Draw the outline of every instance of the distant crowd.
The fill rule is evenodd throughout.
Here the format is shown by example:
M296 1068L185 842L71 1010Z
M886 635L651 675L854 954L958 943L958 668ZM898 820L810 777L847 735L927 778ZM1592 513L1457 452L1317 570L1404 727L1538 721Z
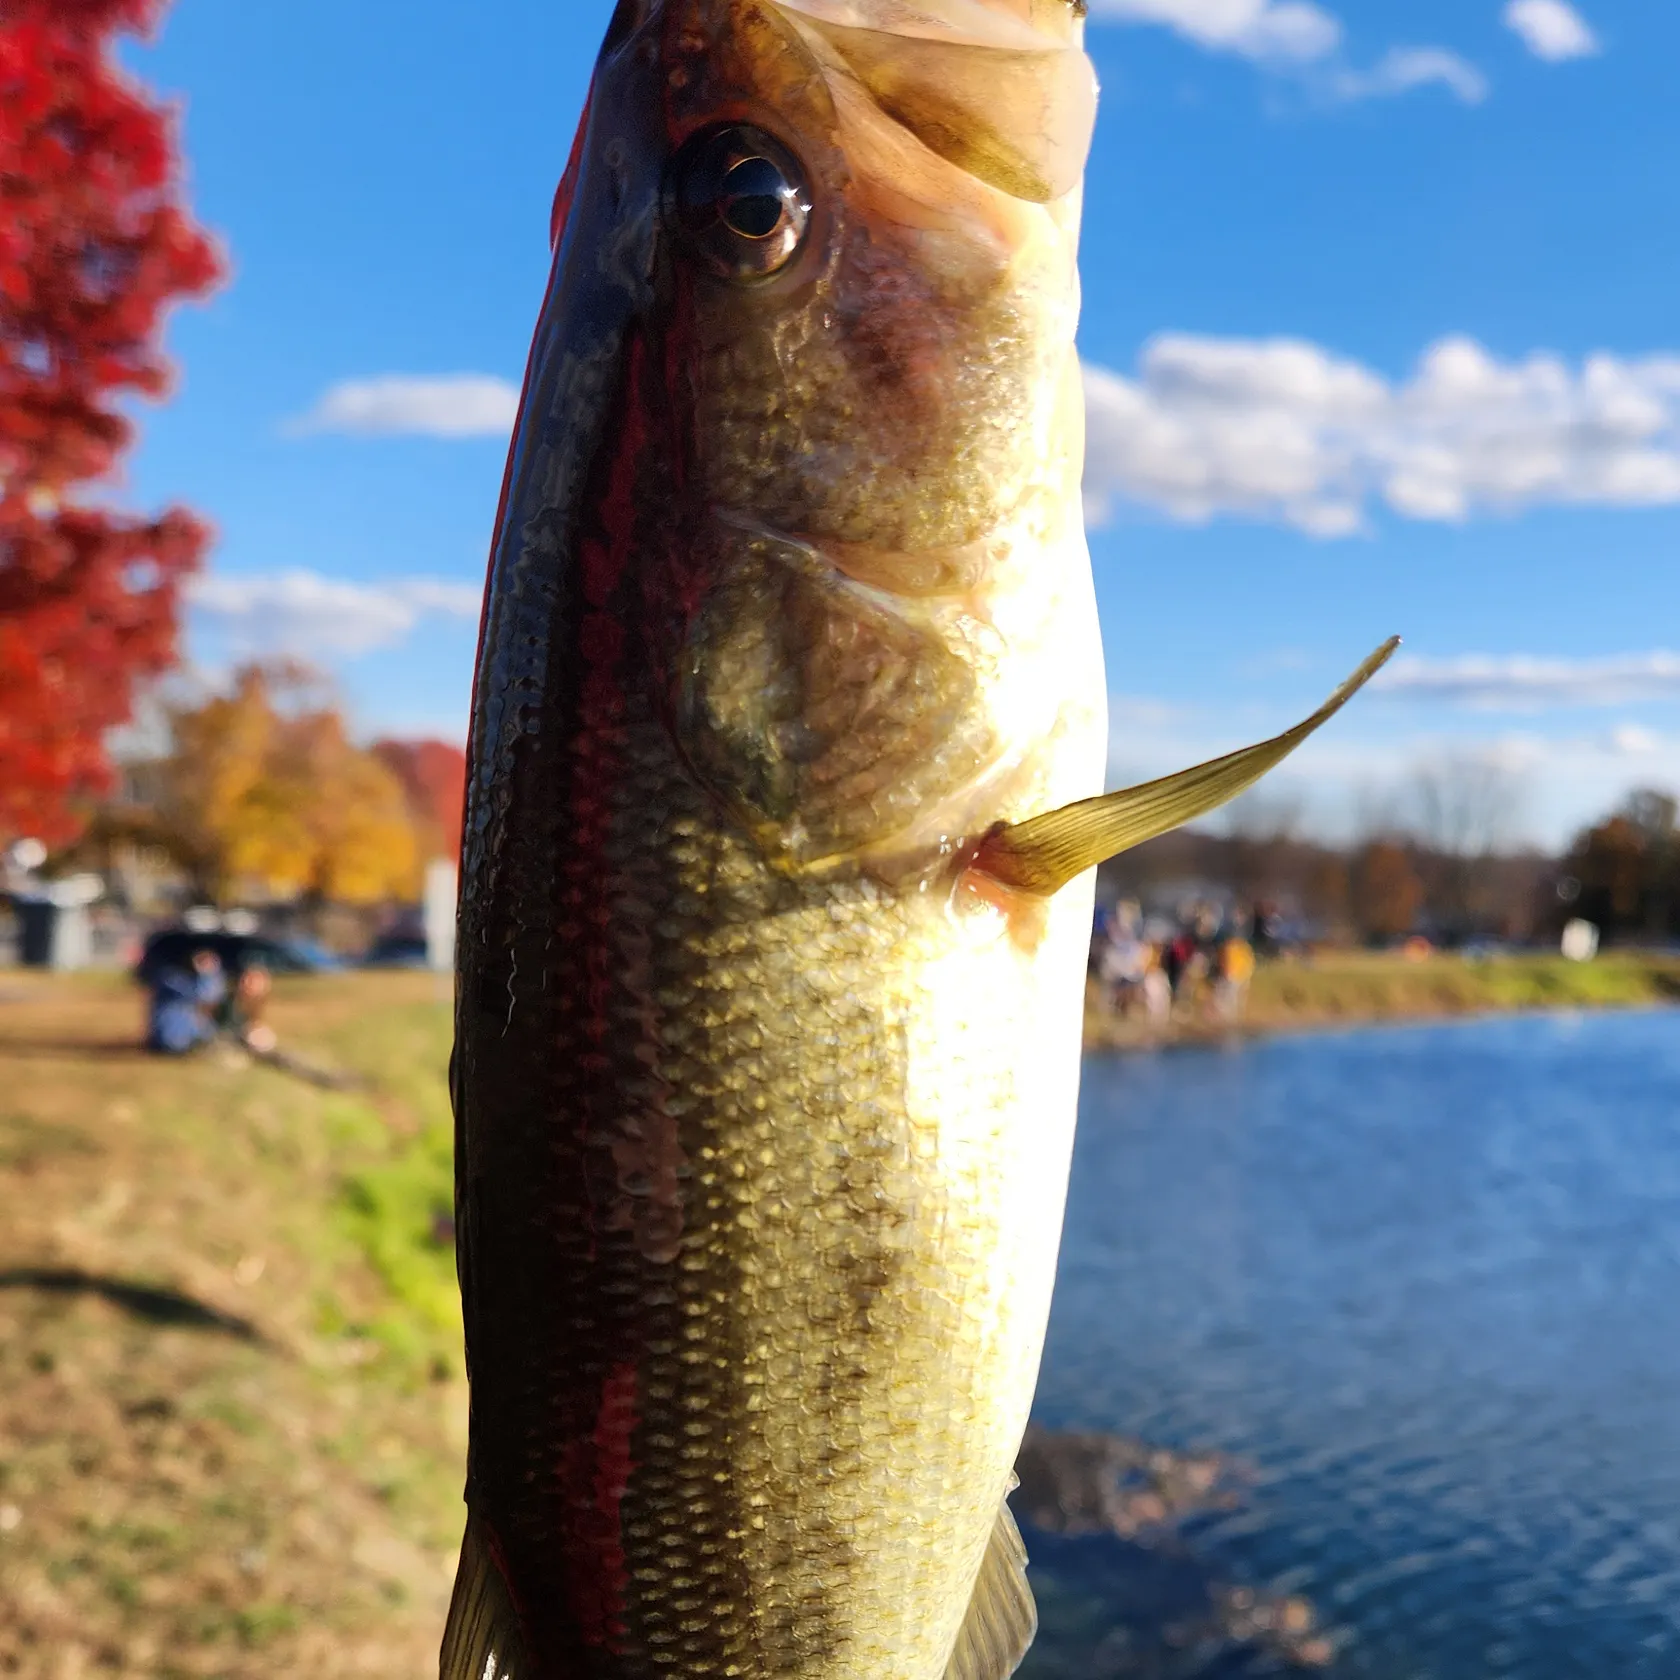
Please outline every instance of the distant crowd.
M1258 958L1279 953L1282 923L1269 906L1221 906L1205 901L1188 902L1173 918L1146 917L1137 902L1125 900L1097 910L1090 953L1090 973L1108 1007L1122 1017L1141 1018L1162 1031L1175 1021L1197 1020L1234 1023L1242 1019Z

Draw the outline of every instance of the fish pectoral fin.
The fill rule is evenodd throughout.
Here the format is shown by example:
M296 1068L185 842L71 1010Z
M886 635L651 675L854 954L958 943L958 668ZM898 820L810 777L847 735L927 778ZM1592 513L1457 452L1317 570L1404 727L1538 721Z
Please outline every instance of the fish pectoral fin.
M495 1562L481 1520L469 1514L456 1580L440 1654L439 1680L528 1680L532 1674L519 1619L500 1569Z
M1397 636L1375 651L1317 712L1294 728L1270 740L1166 778L1075 804L1015 825L1000 825L985 838L971 865L1011 888L1049 897L1084 872L1121 853L1217 809L1254 785L1342 709L1390 659L1401 643Z
M1038 1629L1037 1609L1026 1577L1027 1555L1020 1533L1006 1500L1001 1505L958 1638L946 1670L945 1680L1008 1680L1022 1661Z

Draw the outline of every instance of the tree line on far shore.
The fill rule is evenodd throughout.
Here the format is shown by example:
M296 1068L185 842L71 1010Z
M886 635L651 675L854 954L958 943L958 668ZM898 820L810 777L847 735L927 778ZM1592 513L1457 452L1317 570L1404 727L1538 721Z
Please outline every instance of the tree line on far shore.
M1610 944L1664 944L1680 939L1680 800L1664 790L1637 789L1557 855L1511 842L1508 831L1523 790L1510 772L1467 757L1429 766L1360 813L1354 839L1338 846L1303 833L1302 808L1286 796L1254 796L1234 808L1220 830L1190 830L1163 837L1109 864L1103 872L1105 896L1153 900L1204 889L1220 890L1248 905L1275 907L1312 937L1337 942L1388 946L1418 934L1450 947L1481 942L1554 944L1568 920L1591 921Z

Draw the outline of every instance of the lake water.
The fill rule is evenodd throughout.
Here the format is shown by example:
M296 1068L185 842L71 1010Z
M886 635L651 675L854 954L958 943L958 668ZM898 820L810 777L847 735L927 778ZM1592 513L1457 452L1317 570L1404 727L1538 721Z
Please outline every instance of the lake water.
M1046 1628L1032 1663L1039 1673L1237 1675L1272 1671L1252 1650L1182 1652L1103 1627L1148 1620L1152 1595L1204 1596L1208 1581L1307 1595L1341 1642L1329 1674L1354 1680L1452 1680L1680 1677L1680 1014L1652 1013L1388 1030L1088 1062L1067 1232L1037 1414L1050 1427L1122 1431L1175 1447L1215 1448L1246 1461L1255 1477L1240 1511L1196 1520L1164 1554L1106 1540L1031 1539Z

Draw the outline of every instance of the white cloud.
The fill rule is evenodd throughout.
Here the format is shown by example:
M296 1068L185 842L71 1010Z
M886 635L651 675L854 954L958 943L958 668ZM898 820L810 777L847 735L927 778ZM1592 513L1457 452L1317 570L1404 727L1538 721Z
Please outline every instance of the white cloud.
M419 578L360 584L298 569L278 574L248 576L206 575L192 584L189 597L196 611L212 620L239 652L287 652L313 658L351 657L403 644L425 618L438 617L474 624L479 616L481 590L475 585Z
M1344 29L1337 16L1305 0L1092 0L1091 13L1096 20L1164 26L1207 49L1236 53L1273 69L1311 72L1320 89L1335 99L1352 100L1399 95L1429 85L1445 86L1467 104L1479 104L1488 94L1487 80L1480 71L1456 54L1438 47L1394 47L1369 72L1335 67L1343 43Z
M1372 70L1364 72L1350 70L1339 72L1332 83L1333 91L1343 99L1393 97L1428 86L1443 86L1465 104L1476 105L1488 98L1489 85L1485 74L1458 54L1439 47L1397 47L1390 49Z
M1617 726L1610 731L1609 742L1611 750L1620 757L1651 757L1662 751L1664 743L1658 734L1640 725L1626 723Z
M1347 536L1364 528L1373 503L1405 518L1456 522L1489 512L1513 513L1540 505L1640 507L1680 504L1680 354L1628 359L1598 353L1577 367L1547 353L1503 363L1469 338L1446 338L1428 349L1410 378L1400 384L1303 340L1224 340L1169 333L1147 344L1134 378L1093 366L1085 371L1090 437L1086 470L1087 508L1098 524L1128 501L1195 523L1226 514L1282 522L1321 537Z
M1680 789L1680 736L1629 720L1590 729L1549 729L1536 722L1506 728L1466 718L1431 729L1396 727L1401 717L1389 708L1360 702L1307 744L1261 786L1274 799L1300 808L1305 833L1344 840L1359 832L1363 813L1382 808L1421 768L1456 762L1486 762L1514 777L1517 800L1508 840L1562 848L1577 831L1616 807L1637 786ZM1159 705L1168 722L1149 727L1130 716L1115 716L1110 738L1109 786L1123 786L1182 769L1261 738L1303 714L1320 695L1304 687L1292 705L1235 708Z
M1205 47L1235 52L1260 61L1304 63L1323 59L1336 51L1342 39L1341 25L1333 15L1303 0L1092 0L1092 16L1122 22L1161 24Z
M508 435L518 414L519 388L497 377L467 374L432 378L392 375L342 382L329 388L308 413L287 426L288 434L299 435L328 432L365 436L414 435L450 439Z
M1377 678L1374 689L1408 698L1447 703L1481 711L1536 712L1556 708L1608 707L1638 702L1680 700L1680 654L1658 651L1596 659L1543 659L1526 656L1494 657L1475 656L1437 660L1403 656Z
M1507 27L1520 36L1531 52L1547 61L1558 62L1594 55L1600 51L1600 44L1593 30L1573 7L1562 0L1510 0L1503 11L1503 20Z

